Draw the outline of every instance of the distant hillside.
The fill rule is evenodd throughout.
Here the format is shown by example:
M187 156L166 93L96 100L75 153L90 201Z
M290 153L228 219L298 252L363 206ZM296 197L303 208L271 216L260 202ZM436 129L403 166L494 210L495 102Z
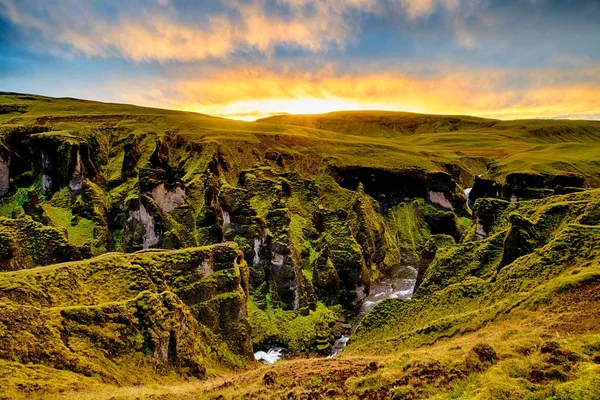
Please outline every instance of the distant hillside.
M501 181L506 175L517 172L552 174L563 172L585 175L593 186L600 184L599 164L600 156L600 121L544 120L526 120L504 121L467 116L451 116L382 111L344 111L324 114L304 115L282 115L261 119L256 122L307 127L361 137L366 147L370 139L386 139L386 143L401 143L403 149L420 148L423 155L427 154L429 159L444 155L454 157L467 156L470 160L453 161L472 169L479 162L486 162L486 170L480 173ZM380 162L385 163L383 156Z
M431 115L414 113L382 111L341 111L323 114L289 115L279 115L260 119L256 122L302 126L348 134L364 136L381 137L395 137L401 135L410 135L420 133L451 132L469 130L492 126L498 122L497 120L466 116Z

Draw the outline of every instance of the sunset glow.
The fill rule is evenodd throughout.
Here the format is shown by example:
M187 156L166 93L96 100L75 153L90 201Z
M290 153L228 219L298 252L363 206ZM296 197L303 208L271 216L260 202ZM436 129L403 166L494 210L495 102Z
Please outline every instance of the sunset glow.
M447 114L471 114L499 118L600 118L600 48L596 44L599 36L600 4L595 1L576 1L390 0L225 0L193 3L174 0L81 2L75 1L0 0L0 90L37 93L187 110L236 119L250 120L280 113L319 113L337 110L378 109Z
M277 99L251 100L240 102L236 102L221 106L183 106L185 110L192 111L234 119L252 121L261 118L279 114L314 114L345 110L379 110L390 108L391 104L379 104L352 102L337 98L325 98L321 99L313 98L301 98L297 99ZM422 109L406 106L399 106L398 109L411 112L422 112Z

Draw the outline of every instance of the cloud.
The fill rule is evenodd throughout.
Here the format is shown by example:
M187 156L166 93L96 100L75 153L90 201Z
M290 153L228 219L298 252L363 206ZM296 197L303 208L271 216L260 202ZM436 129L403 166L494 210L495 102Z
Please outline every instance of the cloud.
M226 58L237 52L257 51L264 54L272 54L279 45L317 53L333 49L344 49L347 44L357 42L361 29L360 16L371 15L380 20L399 17L409 21L425 20L440 9L447 14L447 20L455 28L458 42L467 48L474 47L474 35L469 35L462 16L475 15L478 2L474 0L229 0L214 1L212 8L201 2L180 10L169 0L157 0L150 2L139 0L122 1L110 0L105 2L68 0L0 0L0 15L26 30L41 33L39 48L50 48L55 52L68 51L94 58L124 58L135 62L176 60L185 62L213 58Z
M116 15L99 13L95 2L16 0L0 0L0 13L17 25L40 32L47 39L55 41L89 57L122 57L136 62L152 60L164 61L169 60L187 61L226 57L237 51L257 50L264 53L272 52L277 45L285 45L317 52L327 50L332 46L342 48L357 32L351 18L357 12L371 10L376 2L372 0L338 0L326 2L315 0L276 0L277 10L270 10L271 4L264 0L223 0L221 12L211 12L198 9L194 11L203 17L200 23L187 21L167 0L157 0L157 5L137 0L121 4L115 1L109 2Z
M253 67L215 72L201 78L173 83L162 94L155 84L148 87L153 93L152 100L129 96L140 90L119 89L123 96L116 100L154 106L166 106L214 115L249 120L283 112L296 113L318 113L336 110L380 109L445 114L468 114L498 118L549 118L558 117L581 118L600 118L600 65L578 68L532 68L528 69L468 68L452 65L440 66L435 74L420 74L418 66L409 66L400 70L350 74L338 76L332 67L313 72L287 70L275 72Z
M427 17L432 14L436 7L436 0L400 0L400 3L407 15L408 19L414 20L415 19Z

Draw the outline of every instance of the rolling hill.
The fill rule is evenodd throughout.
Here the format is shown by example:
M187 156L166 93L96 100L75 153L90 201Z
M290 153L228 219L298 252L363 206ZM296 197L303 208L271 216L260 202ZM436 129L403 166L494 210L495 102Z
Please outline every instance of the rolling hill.
M600 379L600 121L542 120L499 121L474 117L368 111L276 116L251 123L186 112L80 100L0 92L0 395L9 398L368 398L462 398L598 398ZM403 267L419 271L408 296L378 300L364 317L356 312L387 278ZM287 348L286 360L264 367L251 354L273 347ZM336 340L349 337L348 348L328 360Z

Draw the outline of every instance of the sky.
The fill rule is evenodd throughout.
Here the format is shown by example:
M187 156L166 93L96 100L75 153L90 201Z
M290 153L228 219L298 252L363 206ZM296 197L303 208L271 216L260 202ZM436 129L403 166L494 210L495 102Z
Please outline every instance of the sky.
M600 0L203 0L0 0L0 90L133 104L199 112L223 117L250 120L280 113L318 113L339 110L371 109L446 114L466 114L503 119L544 118L600 119Z

